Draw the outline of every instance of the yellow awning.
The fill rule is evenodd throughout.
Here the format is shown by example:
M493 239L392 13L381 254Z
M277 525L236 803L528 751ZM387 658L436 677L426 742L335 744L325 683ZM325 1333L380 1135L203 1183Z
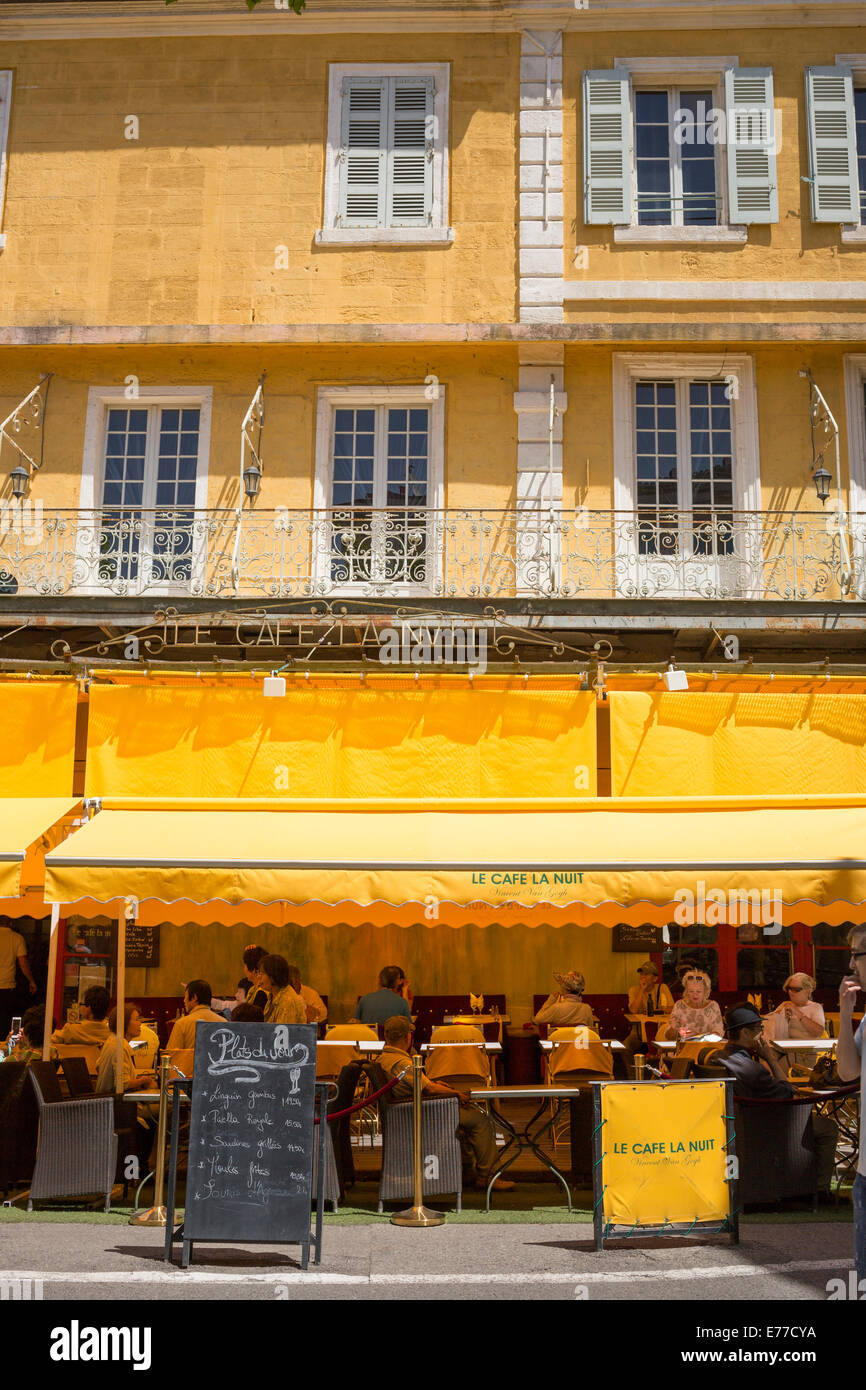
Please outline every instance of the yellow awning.
M664 905L687 901L679 895L758 893L758 903L812 904L813 911L833 903L866 904L866 796L790 798L589 799L585 800L302 802L106 802L94 819L46 856L46 900L71 904L84 897L103 903L127 896L142 900L240 903L399 904L584 908L597 920L621 920L619 905Z
M0 682L0 725L3 735L0 745L0 797L48 798L72 796L73 790L78 692L76 680L30 681L9 679Z
M16 898L20 891L22 870L28 853L64 816L69 815L79 802L66 798L8 798L0 798L0 898Z

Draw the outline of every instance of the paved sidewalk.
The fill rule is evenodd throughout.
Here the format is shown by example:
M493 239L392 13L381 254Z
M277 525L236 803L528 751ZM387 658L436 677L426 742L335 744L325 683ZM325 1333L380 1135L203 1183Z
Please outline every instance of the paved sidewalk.
M852 1231L841 1223L749 1225L737 1247L724 1238L695 1240L629 1240L598 1254L592 1247L591 1228L584 1224L468 1226L450 1225L419 1231L394 1227L386 1220L379 1224L325 1228L322 1265L303 1273L297 1266L297 1248L197 1246L193 1266L187 1271L163 1264L163 1232L141 1228L60 1223L15 1223L0 1227L0 1284L9 1279L42 1279L44 1299L204 1300L217 1299L410 1299L513 1300L586 1299L594 1302L645 1299L719 1301L826 1300L828 1279L846 1277L851 1265Z

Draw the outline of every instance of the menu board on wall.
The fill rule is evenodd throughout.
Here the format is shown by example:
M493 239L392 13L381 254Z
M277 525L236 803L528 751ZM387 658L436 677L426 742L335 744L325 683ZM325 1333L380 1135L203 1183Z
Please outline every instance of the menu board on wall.
M648 953L661 951L664 945L661 927L644 924L635 926L624 924L616 924L612 930L612 951L617 952L637 952Z
M137 921L128 921L126 925L126 964L130 967L155 967L159 964L160 924L144 925Z

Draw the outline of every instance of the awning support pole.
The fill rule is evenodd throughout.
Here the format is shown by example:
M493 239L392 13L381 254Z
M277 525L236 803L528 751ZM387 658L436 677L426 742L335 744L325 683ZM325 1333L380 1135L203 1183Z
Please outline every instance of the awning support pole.
M51 1039L53 1016L53 1001L55 989L58 946L60 903L53 903L51 910L51 921L49 945L48 967L43 1042L42 1060L47 1062L50 1058ZM61 1026L65 1020L60 1019Z
M125 899L118 914L116 1015L115 1093L119 1095L123 1093L123 1046L125 1037L125 966L127 901Z

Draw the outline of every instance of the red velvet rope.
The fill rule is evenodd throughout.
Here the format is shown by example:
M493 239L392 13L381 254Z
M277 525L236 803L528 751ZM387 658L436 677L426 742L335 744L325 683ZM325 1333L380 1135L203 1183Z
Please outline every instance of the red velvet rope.
M367 1107L381 1096L395 1087L402 1078L405 1073L392 1079L384 1086L360 1101L347 1108L331 1114L326 1117L328 1123ZM319 1116L314 1119L315 1124L319 1124Z

